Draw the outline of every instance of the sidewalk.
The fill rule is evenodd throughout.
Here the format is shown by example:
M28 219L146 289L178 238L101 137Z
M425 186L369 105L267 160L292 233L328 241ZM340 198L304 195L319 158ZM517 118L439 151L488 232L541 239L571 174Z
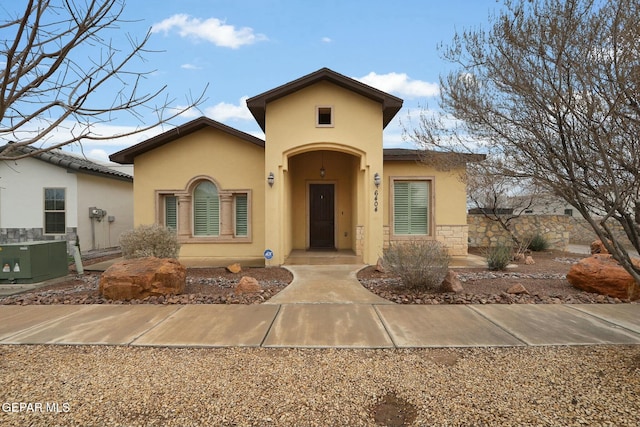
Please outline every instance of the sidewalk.
M375 348L534 346L622 344L640 344L640 304L492 305L398 305L382 299L362 288L354 274L362 266L352 265L328 266L289 266L295 280L267 303L259 305L100 305L0 306L0 344L58 344L155 346L172 347L211 347L248 346L252 347Z
M640 304L596 305L463 305L417 306L389 304L298 304L266 305L186 305L160 306L154 305L0 306L0 344L130 345L136 346L199 347L247 346L254 347L329 347L354 348L473 347L625 344L640 344Z

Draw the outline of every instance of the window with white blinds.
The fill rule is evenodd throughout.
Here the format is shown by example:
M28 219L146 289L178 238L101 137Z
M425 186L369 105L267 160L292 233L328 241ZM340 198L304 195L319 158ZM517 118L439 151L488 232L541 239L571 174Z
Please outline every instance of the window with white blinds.
M402 181L398 180L394 182L394 196L393 200L394 206L393 229L395 235L430 235L430 214L429 210L430 194L430 181Z
M193 195L194 231L194 235L199 236L218 236L220 227L220 204L218 191L215 185L209 181L202 181L195 189Z

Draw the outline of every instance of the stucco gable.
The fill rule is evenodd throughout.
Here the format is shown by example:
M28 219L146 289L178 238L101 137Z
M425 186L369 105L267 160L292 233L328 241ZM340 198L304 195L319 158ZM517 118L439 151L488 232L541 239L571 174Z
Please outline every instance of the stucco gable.
M399 98L326 68L324 68L273 89L248 99L247 105L252 114L262 129L266 129L265 115L266 113L266 107L268 103L287 96L304 88L322 81L326 81L378 102L382 105L383 113L383 129L393 119L402 106L403 100Z
M265 142L261 139L218 122L206 117L200 117L196 119L165 132L133 146L112 154L109 158L113 161L122 164L133 164L135 157L190 134L197 131L207 128L213 128L260 147L264 148Z

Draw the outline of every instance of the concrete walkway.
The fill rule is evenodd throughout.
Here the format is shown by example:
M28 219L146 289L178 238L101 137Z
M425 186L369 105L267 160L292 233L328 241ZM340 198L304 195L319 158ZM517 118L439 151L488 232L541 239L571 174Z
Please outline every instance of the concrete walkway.
M598 305L465 305L416 306L389 304L330 304L198 305L104 305L0 306L0 344L130 345L135 346L220 347L227 346L381 348L524 346L626 344L640 344L640 304Z
M269 300L265 304L319 303L352 304L392 304L392 303L366 290L357 280L356 273L365 266L361 265L291 265L285 267L294 275L294 280L284 289Z
M259 305L98 305L0 306L0 344L64 344L199 347L249 346L253 347L372 348L468 347L625 344L640 344L640 304L594 305L397 305L380 298L363 288L354 276L359 266L349 265L287 267L293 271L294 281L266 304Z

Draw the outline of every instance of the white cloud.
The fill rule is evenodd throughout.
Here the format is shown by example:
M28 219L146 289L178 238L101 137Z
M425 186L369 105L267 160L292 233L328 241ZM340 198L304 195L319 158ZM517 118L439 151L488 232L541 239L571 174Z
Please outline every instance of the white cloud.
M103 162L108 162L109 160L109 154L103 149L96 148L91 150L87 153L87 158L91 159L91 160Z
M197 40L204 40L212 43L218 46L236 49L244 45L248 45L268 39L264 34L256 34L252 28L248 27L237 28L222 21L216 18L211 18L203 20L184 14L176 14L160 22L153 25L151 31L155 33L160 32L167 33L174 29L178 29L178 34L182 37L191 37Z
M322 37L321 40L322 42L327 43L331 43L333 40L331 38L327 37Z
M182 69L193 70L199 70L203 68L192 64L186 63L188 64L182 64L181 67Z
M439 95L439 84L417 80L410 79L406 73L397 73L393 72L386 74L379 74L371 72L365 76L355 79L385 92L395 93L409 98L422 97L433 97Z
M237 105L221 102L211 107L205 108L205 115L215 120L223 122L230 120L252 120L253 117L246 105L247 96L243 96Z

